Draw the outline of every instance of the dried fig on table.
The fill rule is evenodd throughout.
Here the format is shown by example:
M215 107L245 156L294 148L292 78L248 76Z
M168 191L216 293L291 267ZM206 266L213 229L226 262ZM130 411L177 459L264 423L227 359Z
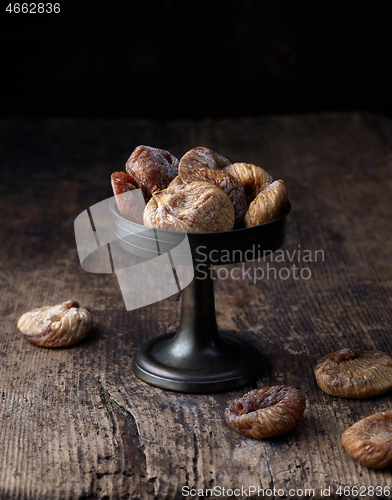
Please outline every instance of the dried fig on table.
M249 392L242 397L232 402L225 412L225 419L227 424L237 432L243 435L260 439L270 438L287 433L293 430L302 418L306 405L306 397L302 392L294 388L285 386L274 386L254 390Z
M335 396L346 398L366 398L382 394L392 389L392 357L385 353L380 351L341 349L341 350L327 355L321 358L317 363L314 369L316 380L320 388L328 394Z
M222 169L227 165L231 163L228 159L216 152L206 147L200 147L196 147L188 151L180 160L178 171L180 175L185 172L190 168L207 169Z
M179 161L169 152L165 150L142 145L139 145L132 153L126 164L126 171L135 179L137 186L141 188L145 197L149 200L153 188L163 189L166 188L178 173L178 167Z
M277 180L267 185L256 197L251 203L245 216L245 223L246 227L250 227L255 226L269 222L276 218L280 215L282 209L286 206L288 199L287 189L283 180Z
M379 469L387 468L392 466L392 410L371 415L355 423L342 434L341 441L346 451L355 459L368 468Z
M87 336L93 324L92 315L89 309L83 307L75 300L70 300L54 306L45 306L28 312L22 315L19 319L17 325L19 329L32 343L46 347L66 347L77 344Z
M160 191L153 191L152 196L145 209L143 220L146 226L167 230L198 233L224 231L232 229L234 225L234 209L228 195L215 185L205 182L196 181L189 184L180 185Z
M180 179L186 184L196 181L202 181L214 184L223 190L229 197L233 205L235 213L235 225L239 225L243 219L247 209L247 204L243 187L229 174L220 170L192 168L187 170L180 175Z
M273 180L269 173L262 168L252 164L244 163L235 163L224 167L223 170L231 175L243 186L248 204L252 202L259 192L263 190Z

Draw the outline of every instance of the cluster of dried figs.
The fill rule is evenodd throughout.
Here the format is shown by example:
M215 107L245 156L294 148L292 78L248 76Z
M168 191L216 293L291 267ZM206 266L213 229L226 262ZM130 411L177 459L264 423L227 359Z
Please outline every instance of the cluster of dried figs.
M392 357L381 351L340 349L342 350L324 356L319 360L314 369L316 380L320 388L329 395L345 398L362 399L382 395L392 389ZM370 468L380 469L392 466L392 410L371 415L355 423L342 434L341 441L346 451L363 465Z
M268 172L256 165L245 163L233 163L225 157L207 147L196 147L190 150L179 160L169 152L161 149L140 145L134 150L126 163L126 172L114 172L111 176L111 182L118 208L123 216L131 220L135 220L132 202L125 194L140 187L147 203L143 215L143 224L149 227L184 232L217 232L259 225L270 221L278 217L288 201L287 188L282 180L274 181Z
M380 351L342 349L325 356L318 361L314 369L316 380L320 388L329 395L345 398L366 398L380 395L392 389L392 357ZM306 397L302 392L292 387L282 386L274 386L254 390L235 400L226 408L225 417L227 424L240 434L259 439L275 437L292 431L302 418L306 405ZM383 411L369 416L355 423L344 432L341 437L342 444L348 453L366 467L378 469L392 466L392 411Z
M329 395L345 398L361 399L380 395L392 389L392 357L381 351L342 349L322 357L317 363L314 369L316 380L320 388ZM225 419L228 425L242 435L259 439L272 438L292 431L300 421L306 408L306 397L302 392L292 387L282 385L256 389L235 400L226 408ZM69 300L58 305L46 306L27 312L20 317L17 325L19 329L32 343L46 347L67 347L77 344L87 336L92 327L93 322L91 312L74 300ZM369 416L355 423L344 432L341 437L342 444L348 453L362 464L370 468L379 469L392 466L392 411L383 411Z

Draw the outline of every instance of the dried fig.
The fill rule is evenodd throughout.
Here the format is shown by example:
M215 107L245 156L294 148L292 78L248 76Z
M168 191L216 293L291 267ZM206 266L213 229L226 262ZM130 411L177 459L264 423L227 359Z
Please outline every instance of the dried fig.
M245 223L246 227L251 227L266 223L276 218L280 215L282 209L286 206L288 199L287 189L283 180L277 180L267 185L256 197L251 203L245 215Z
M111 174L111 183L112 187L115 197L118 208L122 215L127 219L132 220L133 214L132 206L131 197L126 194L136 189L135 181L132 176L125 172L115 172Z
M231 175L243 186L248 204L252 202L259 192L263 190L266 186L272 182L272 178L269 173L260 167L252 164L242 163L235 163L224 167L223 170Z
M213 232L231 230L234 225L234 209L228 195L215 185L205 182L196 181L189 184L179 185L160 191L153 191L152 196L144 211L144 225L151 227L175 231L190 232Z
M195 168L204 169L208 168L213 169L221 169L227 165L231 163L228 159L216 152L206 147L195 147L187 152L180 160L178 170L180 175L190 168Z
M179 175L183 183L188 184L195 181L200 181L209 182L216 185L224 191L229 197L233 205L235 213L235 225L238 226L243 219L247 209L247 205L243 187L238 183L236 179L229 174L221 170L205 169L191 168Z
M132 153L126 164L126 171L135 179L137 186L141 188L145 197L149 200L153 188L163 189L166 188L178 173L178 159L173 156L170 152L161 149L140 145Z
M346 451L355 459L368 468L381 469L392 466L392 411L386 411L369 416L355 423L342 434L341 441Z
M249 392L242 397L232 402L229 407L225 410L225 419L228 425L241 434L260 439L269 438L287 433L294 429L302 417L306 406L306 397L302 392L294 388L285 386L275 386L254 390Z
M177 175L170 183L168 187L168 189L169 189L175 186L184 184L184 182L181 177L180 175Z
M321 389L328 394L335 396L347 398L366 398L382 394L392 389L392 357L385 353L380 351L341 349L341 350L327 355L321 358L316 365L314 369L315 376L318 384Z
M50 347L62 347L74 345L78 343L87 336L92 326L92 314L88 309L83 307L75 300L70 300L57 305L42 307L23 314L19 319L17 325L20 331L33 343L41 346Z

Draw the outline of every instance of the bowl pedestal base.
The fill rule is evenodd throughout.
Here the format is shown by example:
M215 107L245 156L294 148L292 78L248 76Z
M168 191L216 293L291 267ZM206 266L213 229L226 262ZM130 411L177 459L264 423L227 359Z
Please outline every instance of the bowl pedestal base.
M164 335L153 339L137 351L133 360L133 371L142 380L152 385L169 390L191 393L208 393L232 390L250 383L259 377L262 367L261 356L257 349L242 340L235 337L219 333L216 319L213 281L210 266L199 266L195 270L194 280L183 290L180 325L177 333Z

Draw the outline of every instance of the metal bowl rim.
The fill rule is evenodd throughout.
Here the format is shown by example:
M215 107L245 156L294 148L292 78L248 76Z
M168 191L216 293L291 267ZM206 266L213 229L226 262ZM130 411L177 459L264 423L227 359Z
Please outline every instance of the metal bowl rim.
M180 237L180 235L189 236L196 238L200 238L204 237L208 238L212 238L220 236L222 239L227 235L230 239L235 235L239 236L240 235L246 233L250 236L250 233L255 232L261 228L265 228L269 226L275 225L280 221L286 218L286 217L291 211L291 203L288 201L284 211L276 218L266 223L252 227L235 229L227 231L211 232L189 232L171 231L166 229L154 228L139 224L131 221L122 216L118 208L114 198L110 203L110 210L114 216L122 221L127 225L132 225L145 230L150 230L158 232L167 233L167 235L175 235ZM116 221L116 224L124 230L133 234L138 234L131 232L125 227Z

